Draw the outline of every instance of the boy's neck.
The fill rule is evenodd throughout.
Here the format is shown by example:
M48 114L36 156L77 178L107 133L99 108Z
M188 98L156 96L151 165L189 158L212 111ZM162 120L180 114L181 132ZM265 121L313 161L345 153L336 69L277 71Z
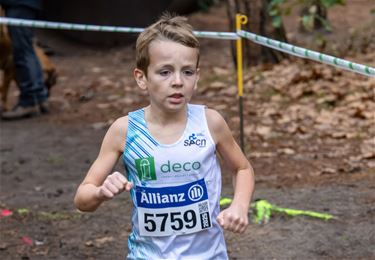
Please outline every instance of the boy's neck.
M172 144L176 142L180 139L184 132L186 127L187 121L187 108L182 110L175 113L166 113L160 110L154 109L150 106L145 108L145 118L147 125L148 130L155 140L162 144Z
M187 107L184 109L180 111L168 113L168 112L158 109L150 105L145 108L145 118L148 123L156 124L164 126L166 125L180 123L186 124L187 114Z

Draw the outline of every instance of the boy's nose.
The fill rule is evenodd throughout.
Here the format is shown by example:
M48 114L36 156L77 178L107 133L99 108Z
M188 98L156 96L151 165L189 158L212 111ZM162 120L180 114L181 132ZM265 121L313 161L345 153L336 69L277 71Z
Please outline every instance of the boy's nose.
M180 86L184 83L182 83L182 78L180 73L175 73L172 84L174 86Z

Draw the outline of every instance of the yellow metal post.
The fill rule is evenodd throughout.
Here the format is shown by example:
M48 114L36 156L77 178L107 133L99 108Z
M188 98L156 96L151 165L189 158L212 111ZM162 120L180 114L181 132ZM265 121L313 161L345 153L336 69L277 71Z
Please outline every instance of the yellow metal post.
M243 67L242 60L243 62L242 42L242 38L240 37L236 40L237 60L237 69L238 89L238 96L242 98L243 92ZM242 24L246 24L248 20L247 16L239 14L237 14L236 17L236 30L237 32L241 30L241 26Z
M244 145L244 139L243 106L243 63L242 38L240 37L236 40L237 60L237 76L238 92L239 102L240 124L240 145L243 152L245 152ZM237 32L241 30L241 25L245 24L249 21L248 20L247 16L239 14L237 14L236 17L236 30Z

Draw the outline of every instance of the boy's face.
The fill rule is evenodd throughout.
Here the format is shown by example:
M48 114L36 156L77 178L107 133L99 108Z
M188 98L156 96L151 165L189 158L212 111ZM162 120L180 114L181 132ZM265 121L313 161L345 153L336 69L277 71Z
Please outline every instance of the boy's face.
M190 100L197 85L199 77L199 69L197 68L198 50L194 48L187 47L178 43L166 40L157 40L150 43L149 50L150 63L147 70L147 76L140 69L135 69L134 75L139 87L144 90L148 90L151 106L155 106L160 109L167 111L175 111L185 107Z

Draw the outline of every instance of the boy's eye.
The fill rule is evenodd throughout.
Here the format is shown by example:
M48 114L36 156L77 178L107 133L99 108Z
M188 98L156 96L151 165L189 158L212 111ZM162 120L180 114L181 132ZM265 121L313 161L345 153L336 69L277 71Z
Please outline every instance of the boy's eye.
M163 70L158 73L162 76L168 76L170 73L171 72L167 70Z
M194 75L195 73L195 71L193 70L185 70L184 73L185 75L190 76Z

